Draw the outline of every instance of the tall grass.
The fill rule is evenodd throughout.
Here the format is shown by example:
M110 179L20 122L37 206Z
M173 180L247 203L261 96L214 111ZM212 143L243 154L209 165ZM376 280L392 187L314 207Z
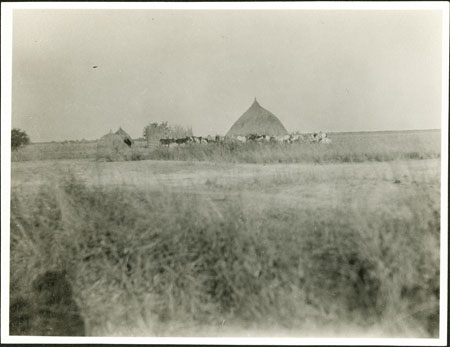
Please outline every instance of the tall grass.
M393 148L386 150L378 147L362 146L353 147L350 143L330 145L303 143L305 144L272 144L250 143L243 144L239 143L221 143L204 145L193 144L182 147L174 148L160 147L151 152L140 155L141 159L165 160L200 161L210 161L244 163L297 163L301 162L318 163L347 162L388 161L403 159L424 159L439 158L439 151L429 150L420 151L406 148L400 149Z
M193 144L172 148L161 146L154 148L145 148L146 143L142 141L136 141L129 156L129 160L169 160L256 163L337 162L387 161L401 159L427 159L440 157L440 131L418 131L412 132L333 134L329 136L333 142L329 145L305 143L291 144L231 143L211 143L207 145ZM28 146L12 152L12 161L55 159L96 159L96 142L76 144L72 143L38 144Z
M381 334L392 336L438 336L439 274L439 197L429 190L417 190L417 200L399 197L399 205L409 212L401 215L391 211L368 212L363 210L353 213L345 207L323 210L289 208L270 205L258 212L246 213L241 200L235 196L216 202L185 192L157 191L143 192L131 187L111 188L87 186L73 178L55 186L43 186L35 194L18 187L11 192L11 296L27 297L33 277L48 270L62 270L68 273L90 334L135 334L158 335L195 334L197 327L208 326L220 333L224 326L240 326L246 329L269 327L304 332L311 325L319 328L356 326L365 329L377 327Z

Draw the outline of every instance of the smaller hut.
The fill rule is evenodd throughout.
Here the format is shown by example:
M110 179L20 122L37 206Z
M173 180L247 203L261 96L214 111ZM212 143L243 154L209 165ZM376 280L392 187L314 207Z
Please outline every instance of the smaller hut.
M123 140L125 144L127 144L130 148L134 142L129 134L120 127L115 133L115 134L120 136Z
M116 133L111 132L105 135L98 141L97 146L97 151L96 156L97 160L115 161L128 160L132 157L132 149L133 141L129 135L120 127Z

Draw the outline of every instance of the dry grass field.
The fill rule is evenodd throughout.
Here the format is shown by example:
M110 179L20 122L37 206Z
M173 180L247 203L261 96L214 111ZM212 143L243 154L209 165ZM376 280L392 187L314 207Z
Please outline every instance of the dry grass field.
M236 143L230 144L190 145L184 147L174 148L161 147L157 148L146 148L146 141L135 141L130 160L171 160L249 163L343 162L382 161L404 159L419 159L438 158L440 154L440 130L427 130L423 131L348 133L333 133L328 135L332 142L332 146L303 143L286 145L249 143L245 144ZM12 153L12 161L47 160L76 159L97 159L97 141L88 142L61 142L32 144Z
M338 134L330 147L307 147L301 156L289 155L279 163L280 152L260 154L268 149L253 149L261 155L255 163L245 163L246 153L233 162L225 155L189 160L191 149L177 149L170 160L145 160L121 162L101 162L90 159L57 158L46 155L40 160L24 160L26 151L34 151L33 146L13 155L11 189L11 296L26 298L35 275L51 270L66 271L90 336L293 336L436 337L438 333L439 301L440 165L439 132L394 134Z

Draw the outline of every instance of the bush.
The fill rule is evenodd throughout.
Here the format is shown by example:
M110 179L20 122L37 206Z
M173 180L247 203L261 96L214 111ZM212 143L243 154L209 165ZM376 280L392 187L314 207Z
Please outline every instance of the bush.
M21 131L20 129L14 128L11 132L11 146L12 150L16 150L19 148L29 144L30 142L29 136L27 135L25 131Z

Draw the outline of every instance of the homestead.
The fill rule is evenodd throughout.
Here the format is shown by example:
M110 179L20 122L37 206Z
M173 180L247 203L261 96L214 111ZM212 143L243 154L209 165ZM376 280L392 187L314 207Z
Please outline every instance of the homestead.
M262 107L255 97L254 102L246 112L244 112L232 126L225 136L193 136L193 135L175 138L171 136L166 122L161 125L166 125L167 131L164 126L160 126L156 123L152 123L151 126L146 127L145 132L149 146L154 147L158 140L160 145L171 147L197 143L204 144L213 143L236 142L245 143L249 142L266 143L296 143L300 142L321 143L329 144L331 141L327 136L327 134L322 132L309 134L289 133L279 119L271 112Z

